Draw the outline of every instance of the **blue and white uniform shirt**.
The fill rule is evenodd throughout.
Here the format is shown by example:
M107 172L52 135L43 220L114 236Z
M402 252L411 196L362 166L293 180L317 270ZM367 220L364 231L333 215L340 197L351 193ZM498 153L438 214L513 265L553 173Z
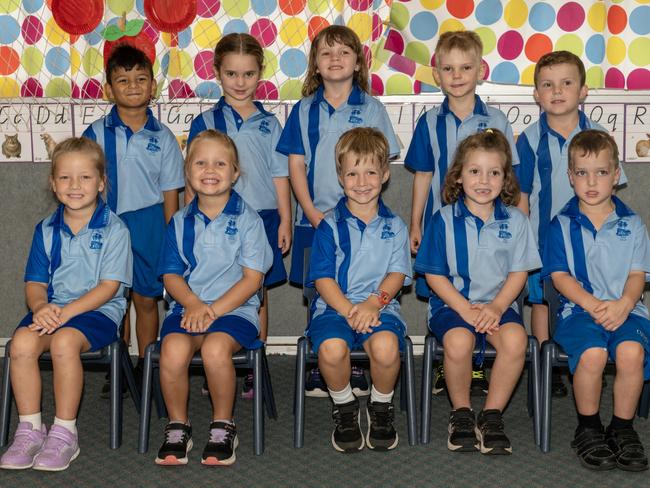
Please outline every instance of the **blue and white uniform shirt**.
M446 206L435 213L430 224L425 231L415 262L415 272L446 276L457 290L471 303L490 303L502 288L509 274L515 272L530 271L541 267L541 262L530 224L526 216L516 207L507 206L498 198L495 202L494 214L485 223L469 211L462 197L454 203ZM433 293L429 299L430 317L447 305ZM516 302L510 306L518 312Z
M106 161L106 170L108 179L107 194L107 202L110 208L119 215L163 203L163 192L178 189L184 187L183 157L177 141L173 133L156 119L150 109L147 109L147 121L143 127L135 133L120 119L115 105L110 113L94 122L84 131L83 136L96 141L104 150Z
M272 178L289 176L287 156L275 151L282 129L275 115L265 110L260 102L254 102L258 110L245 121L222 97L212 110L203 112L192 121L187 145L201 132L208 129L215 129L230 136L236 144L241 167L241 175L233 188L256 210L277 209L277 192Z
M405 160L405 166L414 171L433 173L432 181L423 216L422 228L425 229L432 215L443 206L442 199L442 191L446 174L453 161L454 155L458 144L470 135L492 128L500 130L506 137L512 149L513 165L517 165L519 161L517 157L512 129L503 112L487 105L476 94L474 112L464 120L460 120L449 108L448 97L441 105L432 108L419 118Z
M373 127L382 132L389 142L390 158L398 156L401 150L387 112L382 103L354 85L346 103L336 109L324 99L324 89L322 84L315 93L299 101L293 108L278 143L277 150L285 155L296 154L305 156L305 160L309 193L316 208L323 212L332 209L344 194L336 173L335 156L335 146L343 133L357 127ZM301 207L297 204L295 225L311 226Z
M600 300L617 300L621 298L627 280L631 271L642 271L646 273L646 281L650 281L650 249L647 230L643 220L619 199L612 195L616 210L610 214L600 229L596 230L591 222L579 209L579 201L577 196L570 200L550 224L545 248L542 278L546 279L554 272L566 272L573 276L585 290ZM571 314L583 311L581 307L561 296L561 305L558 314L561 319L568 318ZM648 318L648 310L640 300L631 313Z
M176 274L183 277L192 291L206 304L210 304L221 297L243 277L243 267L265 274L272 265L272 251L268 243L262 220L257 213L233 190L229 199L220 215L211 221L199 208L196 196L190 204L176 213L168 226L158 274ZM258 310L260 302L256 293L242 305L226 315L235 315L247 320L259 329ZM183 312L183 307L175 301L171 303L169 314Z
M24 277L25 282L48 283L48 302L62 307L76 300L98 286L103 280L118 281L120 285L113 298L96 309L114 322L118 326L121 322L127 307L126 292L132 281L132 256L129 233L126 226L109 208L100 198L97 207L89 222L75 236L64 221L64 206L60 205L54 213L37 224L34 234Z
M529 216L535 232L536 240L540 246L545 242L546 231L551 220L575 194L569 180L568 173L568 148L571 141L579 132L589 129L607 131L604 127L590 120L581 110L579 116L579 123L567 139L552 129L548 125L546 112L541 114L539 120L526 128L517 140L517 151L519 155L520 162L519 166L515 168L522 192L529 195ZM627 180L622 168L619 184L625 184Z
M311 253L309 279L311 283L320 278L331 278L335 280L346 298L354 304L365 301L371 293L378 290L381 283L389 273L403 273L406 277L404 285L410 284L412 277L408 230L402 219L394 214L380 200L377 216L367 224L353 215L346 205L347 197L343 197L332 211L328 212L316 230ZM319 295L312 305L312 319L331 309ZM394 298L382 312L391 314L399 318L400 305Z

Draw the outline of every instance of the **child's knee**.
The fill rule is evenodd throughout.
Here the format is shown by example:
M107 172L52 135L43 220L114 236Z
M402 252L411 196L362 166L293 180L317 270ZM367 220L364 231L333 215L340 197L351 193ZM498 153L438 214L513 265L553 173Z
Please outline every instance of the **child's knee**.
M160 368L164 370L181 370L189 366L189 362L193 353L189 346L189 341L182 337L176 337L172 334L169 334L162 342L160 356Z
M225 340L223 338L211 337L209 341L208 340L204 341L201 350L201 355L205 368L219 368L230 367L232 363L233 346L231 341Z
M635 372L642 371L643 367L645 353L643 348L640 343L631 341L621 342L617 347L615 356L617 372Z
M341 339L336 338L323 341L319 347L318 352L319 362L323 361L328 364L339 364L347 359L349 355L349 349L347 343Z
M588 373L595 374L600 374L604 370L607 360L607 350L600 348L589 348L582 353L578 366L578 368Z
M499 335L503 334L497 348L497 354L503 354L512 357L522 357L525 355L528 342L528 337L524 329L520 325L516 324L514 325L508 326L499 331Z
M448 331L443 337L444 355L445 358L455 362L464 360L472 356L475 343L475 335L467 329L459 327Z
M136 313L152 313L157 312L157 302L156 298L142 295L138 294L134 292L132 295L132 299L136 309Z
M37 334L27 328L19 328L14 334L11 341L10 352L10 356L12 360L36 359L40 356L42 349L40 342L41 337Z
M372 361L383 367L388 367L393 366L400 361L399 352L399 345L398 338L391 332L381 332L374 335L368 340L368 353Z
M79 356L85 348L86 340L82 333L75 329L66 327L59 330L53 335L50 345L50 350L53 360L60 358L74 356Z

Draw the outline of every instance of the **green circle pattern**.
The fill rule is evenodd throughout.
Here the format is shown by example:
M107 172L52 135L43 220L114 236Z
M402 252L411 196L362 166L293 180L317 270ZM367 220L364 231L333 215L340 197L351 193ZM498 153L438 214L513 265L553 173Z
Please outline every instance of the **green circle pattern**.
M413 88L411 78L404 74L397 74L391 76L388 80L386 84L385 95L399 95L407 93L412 93Z
M87 76L94 76L100 73L103 69L103 57L99 50L90 46L85 52L82 59L82 64L84 72Z
M269 50L264 49L264 69L262 75L261 74L262 79L272 79L276 74L278 72L279 66L277 58L274 53Z
M476 34L480 36L483 46L483 55L486 55L490 53L495 49L497 41L496 36L493 30L485 27L480 27L475 30Z
M222 5L226 13L230 16L236 18L240 18L244 16L250 9L250 0L223 0Z
M6 14L11 13L18 9L20 7L21 1L22 0L0 0L0 13Z
M330 7L330 3L329 0L308 0L307 4L310 11L315 14L322 14L328 11Z
M40 50L35 47L31 46L26 48L25 48L21 57L21 63L23 67L29 76L34 76L38 74L42 69L43 65L43 56Z
M583 54L584 50L584 45L582 39L578 35L574 34L565 34L558 39L553 50L557 51L564 50L571 52L580 58Z
M115 14L121 16L123 12L130 13L134 8L134 0L107 0L107 5L110 10Z
M602 68L599 66L593 66L586 71L586 82L587 86L595 86L597 87L604 86L604 74Z
M650 64L650 38L646 37L638 37L629 44L628 51L628 57L636 66L640 66L644 67Z
M299 80L288 80L282 84L280 88L280 99L289 99L298 100L302 98L302 87L303 83Z
M62 78L54 78L49 82L45 88L45 95L48 97L71 97L71 86L70 81Z
M405 50L405 56L417 62L417 63L427 66L430 62L431 54L427 45L421 42L417 41L412 41L407 44Z
M399 30L404 30L409 22L409 12L407 8L401 4L394 2L391 7L390 16L390 22L392 26Z

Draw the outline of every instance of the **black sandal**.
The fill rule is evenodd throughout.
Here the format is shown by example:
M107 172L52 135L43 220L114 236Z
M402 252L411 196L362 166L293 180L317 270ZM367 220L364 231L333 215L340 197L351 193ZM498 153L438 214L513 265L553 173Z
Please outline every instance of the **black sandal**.
M607 428L606 439L609 446L616 458L618 468L628 471L642 471L648 469L648 459L645 454L643 446L636 431L632 428L618 429Z
M570 445L575 451L582 465L587 468L593 470L607 470L614 469L617 465L617 458L608 445L605 438L604 428L597 429L577 427L574 439Z

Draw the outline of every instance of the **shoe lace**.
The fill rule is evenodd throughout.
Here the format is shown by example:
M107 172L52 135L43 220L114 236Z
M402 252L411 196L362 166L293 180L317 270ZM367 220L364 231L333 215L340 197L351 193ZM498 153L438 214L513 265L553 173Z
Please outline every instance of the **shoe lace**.
M478 380L486 379L486 377L485 370L481 369L479 370L473 370L472 373L472 379L480 379Z
M481 425L481 430L491 432L499 431L503 431L504 427L504 423L502 418L500 414L494 413L484 415L483 421Z
M333 419L336 425L338 430L351 430L355 429L357 422L356 418L357 414L353 409L346 410L338 409L333 416Z
M369 410L371 421L378 428L388 428L392 423L394 419L394 413L393 409L388 406L382 406L380 407L372 406Z
M183 443L186 437L186 432L182 429L170 428L165 429L165 439L166 443L175 444Z
M354 376L364 376L364 372L363 368L356 366L352 366L351 371L351 375Z
M212 428L210 431L210 437L209 442L216 444L228 444L234 436L232 427L230 424L226 424L226 427L222 428Z
M474 422L472 418L471 414L457 413L452 416L451 423L455 430L460 431L467 431L472 430L473 432L474 426Z

